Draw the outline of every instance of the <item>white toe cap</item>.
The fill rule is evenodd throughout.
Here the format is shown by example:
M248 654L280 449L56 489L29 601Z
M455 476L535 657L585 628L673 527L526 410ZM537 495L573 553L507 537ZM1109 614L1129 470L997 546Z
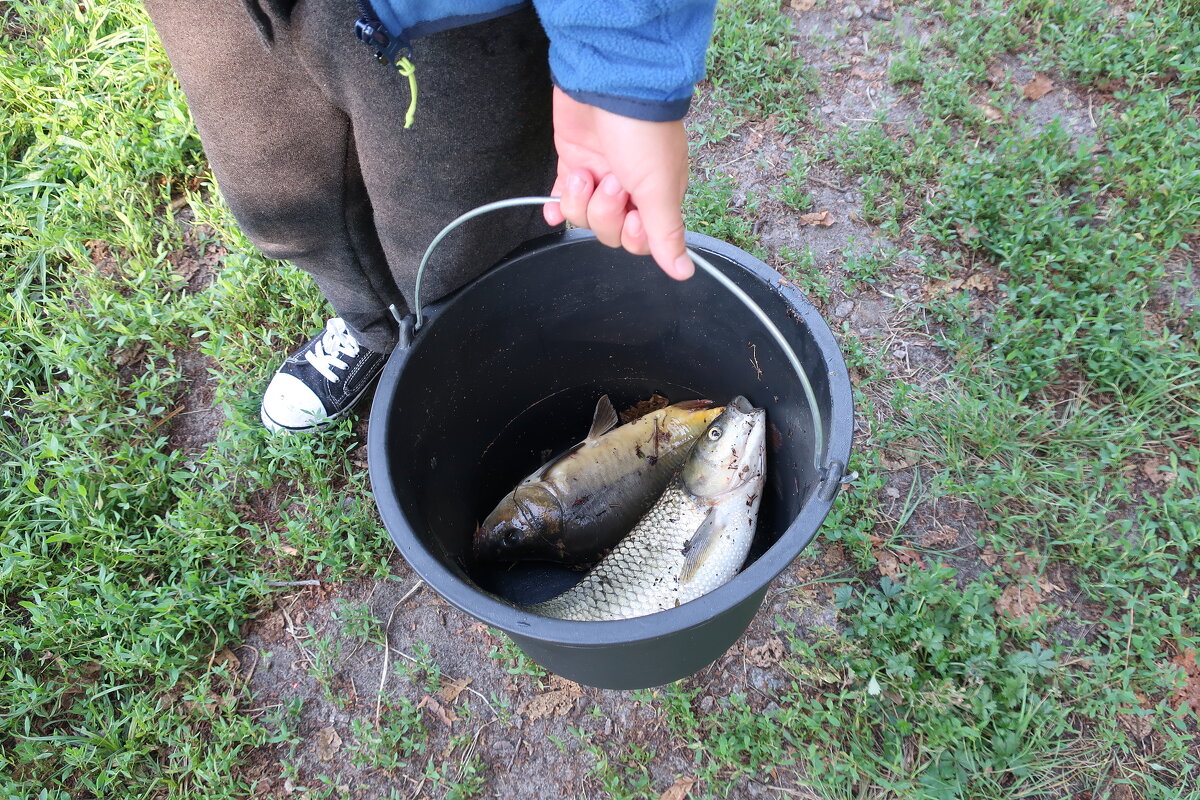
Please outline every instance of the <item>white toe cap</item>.
M261 416L265 426L274 431L290 431L310 429L329 420L324 405L308 386L294 376L284 373L276 373L267 388L262 401Z

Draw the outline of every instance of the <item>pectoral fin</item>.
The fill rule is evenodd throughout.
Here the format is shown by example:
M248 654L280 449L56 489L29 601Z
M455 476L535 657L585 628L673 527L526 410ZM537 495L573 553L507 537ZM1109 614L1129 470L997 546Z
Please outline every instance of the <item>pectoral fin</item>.
M711 509L689 541L684 563L679 576L680 583L687 583L693 578L700 567L712 552L714 546L719 540L722 527L718 522L718 516L715 509Z
M599 398L596 406L591 426L585 441L595 440L613 428L618 424L618 415L608 396L604 395Z

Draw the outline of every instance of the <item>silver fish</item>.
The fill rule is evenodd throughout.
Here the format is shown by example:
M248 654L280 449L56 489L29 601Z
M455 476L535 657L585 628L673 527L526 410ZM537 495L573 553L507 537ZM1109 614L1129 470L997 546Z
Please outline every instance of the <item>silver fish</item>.
M598 402L590 432L583 441L526 478L498 504L478 528L473 539L474 557L481 561L541 560L573 565L593 562L618 542L650 508L679 469L694 443L723 410L704 400L685 402L661 408L617 428L617 413L606 395Z
M678 476L642 520L579 584L556 598L527 607L532 613L582 622L632 618L672 608L702 596L732 579L742 566L752 543L765 476L765 412L737 396L699 439Z

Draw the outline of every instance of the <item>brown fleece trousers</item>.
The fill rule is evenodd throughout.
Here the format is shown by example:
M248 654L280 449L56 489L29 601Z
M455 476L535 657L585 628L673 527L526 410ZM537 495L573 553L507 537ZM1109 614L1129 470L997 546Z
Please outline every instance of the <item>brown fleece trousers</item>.
M408 79L376 61L370 49L354 38L354 22L360 14L353 0L145 0L185 93L218 184L242 229L268 257L287 260L311 274L335 310L369 349L388 353L396 344L396 327L387 307L394 302L402 314L411 308L416 270L421 254L442 227L464 211L495 199L548 192L555 167L546 38L532 8L416 40L412 57L419 87L414 127L403 129L403 118L410 101ZM488 214L467 224L443 241L425 277L421 298L427 303L470 281L519 243L549 230L535 207Z

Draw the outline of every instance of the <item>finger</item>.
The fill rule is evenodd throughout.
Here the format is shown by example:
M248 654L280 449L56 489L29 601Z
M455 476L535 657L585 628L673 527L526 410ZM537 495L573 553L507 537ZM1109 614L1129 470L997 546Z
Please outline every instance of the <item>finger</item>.
M610 174L602 179L598 188L592 195L587 207L587 225L593 232L601 243L613 248L621 246L622 229L624 225L629 196L615 176Z
M565 219L578 227L588 227L588 204L594 192L595 182L591 174L583 170L573 170L567 173L561 196L560 210Z
M681 212L681 193L663 185L651 185L634 195L634 201L640 213L648 242L649 250L655 261L669 276L678 280L684 280L691 277L695 268L690 258L686 255L685 228Z
M625 250L638 255L648 255L650 251L640 213L635 209L627 213L621 237L621 245Z
M561 209L559 201L558 202L546 203L543 207L543 216L546 222L551 226L556 226L560 225L566 220ZM564 181L560 176L556 180L551 190L551 196L557 197L561 198L562 194Z
M543 206L543 216L546 222L552 226L557 226L562 224L565 220L559 202L547 203ZM560 175L555 181L550 193L551 196L557 197L561 198L563 189L564 181Z

